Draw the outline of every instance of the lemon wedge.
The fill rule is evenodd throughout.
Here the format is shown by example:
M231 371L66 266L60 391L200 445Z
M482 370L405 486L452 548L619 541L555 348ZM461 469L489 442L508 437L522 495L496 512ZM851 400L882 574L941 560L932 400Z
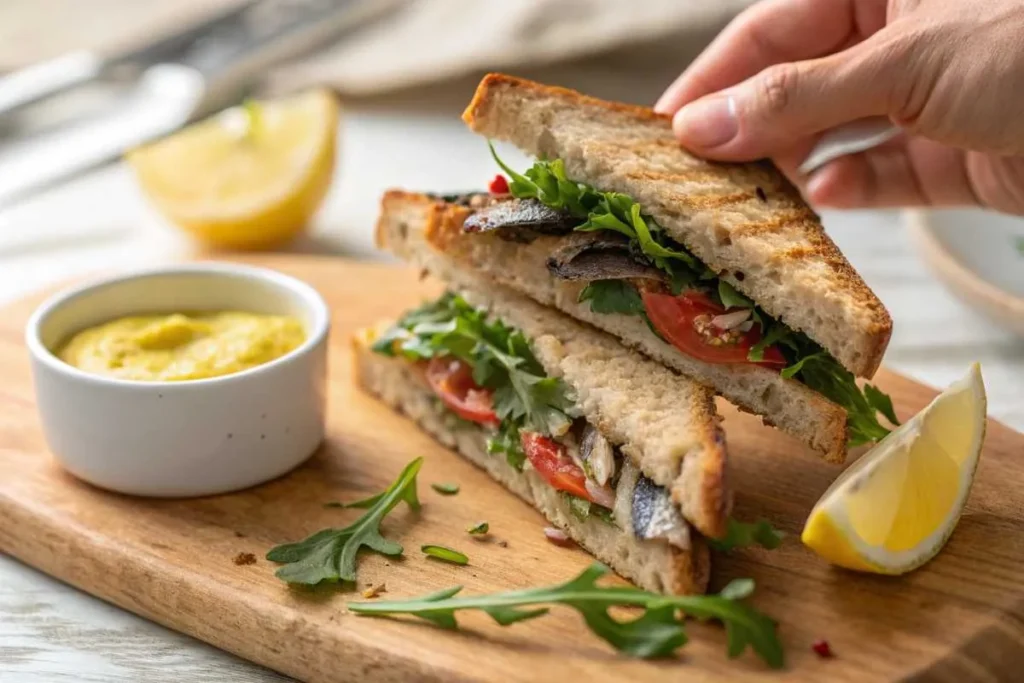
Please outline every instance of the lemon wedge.
M300 234L326 195L333 173L339 108L336 99L326 90L315 90L285 99L248 104L230 109L161 140L132 151L126 157L146 195L166 218L205 243L213 247L248 249L270 248L288 241Z
M839 476L813 508L801 535L803 543L827 561L850 569L883 574L904 574L926 563L940 551L957 524L972 484L986 430L986 396L979 365L975 363L965 377L949 387L921 412L898 428Z

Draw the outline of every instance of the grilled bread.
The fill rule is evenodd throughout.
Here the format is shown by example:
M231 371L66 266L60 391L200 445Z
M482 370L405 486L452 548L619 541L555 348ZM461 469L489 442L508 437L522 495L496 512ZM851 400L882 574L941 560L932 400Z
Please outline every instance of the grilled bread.
M377 243L440 279L476 307L490 311L495 317L520 330L530 342L533 352L549 376L562 378L574 393L584 418L638 467L652 482L669 490L684 517L706 536L718 537L725 533L731 499L726 480L726 450L711 391L691 380L676 375L661 364L626 349L612 337L580 323L473 272L459 267L447 254L428 245L427 236L452 219L455 207L420 196L391 193L385 197L377 229Z
M639 539L624 530L593 517L582 520L573 515L568 503L533 470L517 471L501 457L487 453L483 428L468 427L452 430L446 423L428 386L410 364L400 359L385 357L370 350L368 334L362 334L354 339L355 375L361 387L414 420L441 443L456 450L464 457L488 472L493 478L538 510L554 525L562 529L573 539L616 572L647 590L673 594L697 594L706 591L710 570L709 552L705 541L697 534L689 533L689 547L684 549L663 542ZM616 510L616 518L627 529L632 528L631 509L628 505ZM635 467L620 476L636 478Z
M487 137L510 142L536 157L563 160L568 177L603 190L628 194L674 239L684 245L728 283L760 304L770 315L815 340L856 376L871 377L879 366L892 331L889 313L826 235L816 214L803 202L798 193L770 163L726 164L704 161L684 151L673 137L669 119L646 108L604 101L571 91L499 74L485 76L462 117L473 130Z
M577 302L583 283L560 280L552 276L546 265L547 258L561 238L540 236L528 244L507 241L494 234L463 234L462 225L471 210L423 195L392 191L384 196L378 228L378 240L386 240L395 251L415 251L424 255L414 260L441 259L434 252L443 252L446 262L524 293L541 304L558 308L576 318L608 332L650 357L716 391L741 408L762 416L765 421L796 437L835 463L845 459L847 437L846 410L799 382L782 378L778 372L753 364L723 365L703 362L681 352L651 333L641 319L635 316L593 313L586 302Z

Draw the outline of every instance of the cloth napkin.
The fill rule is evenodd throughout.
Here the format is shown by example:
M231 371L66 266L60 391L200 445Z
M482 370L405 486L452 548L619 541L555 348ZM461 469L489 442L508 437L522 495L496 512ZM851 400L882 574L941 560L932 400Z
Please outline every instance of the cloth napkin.
M271 89L295 89L314 84L328 84L344 94L366 96L447 79L486 69L508 70L575 59L629 46L643 46L654 42L672 44L675 35L680 45L707 38L708 29L720 26L753 0L377 0L390 8L373 21L354 30L323 50L269 72ZM133 0L35 0L28 2L0 2L0 69L15 68L77 48L94 49L110 54L172 32L205 15L235 4L232 0L177 0L173 3L143 3ZM284 6L312 0L271 0Z

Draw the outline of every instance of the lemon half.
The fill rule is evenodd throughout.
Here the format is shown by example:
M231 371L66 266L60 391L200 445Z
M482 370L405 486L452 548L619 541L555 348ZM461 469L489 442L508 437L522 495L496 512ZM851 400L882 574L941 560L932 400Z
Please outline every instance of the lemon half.
M327 193L333 174L339 108L336 99L326 90L316 90L285 99L248 104L232 108L159 141L134 150L126 156L144 192L165 217L210 246L231 248L270 248L288 241L301 233Z
M924 564L939 552L957 524L972 484L986 430L986 397L979 365L975 363L965 377L949 387L922 411L897 429L850 467L829 488L813 508L802 533L802 542L829 562L851 569L884 574L904 574Z

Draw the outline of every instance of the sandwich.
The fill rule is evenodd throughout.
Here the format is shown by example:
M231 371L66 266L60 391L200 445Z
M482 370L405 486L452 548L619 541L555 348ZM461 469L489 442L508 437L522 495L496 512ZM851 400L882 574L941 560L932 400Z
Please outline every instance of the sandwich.
M512 492L534 506L550 521L553 540L574 540L621 575L648 590L676 594L704 593L710 572L707 538L721 538L728 530L731 497L727 486L725 442L712 391L625 347L615 338L457 265L425 239L462 213L462 207L390 193L385 199L377 234L379 243L446 284L447 293L405 314L401 319L359 332L354 339L355 372L360 387L409 417L437 439L483 469Z
M444 196L395 193L384 209L400 214L422 204L438 204L448 219L430 229L428 243L464 269L613 335L628 346L703 385L811 447L829 461L842 462L848 447L881 440L897 422L889 398L873 386L859 386L857 377L870 378L878 368L893 329L889 313L824 232L819 218L771 163L717 164L689 155L673 138L669 119L646 108L603 101L571 91L493 73L483 79L463 116L471 129L493 140L508 141L539 160L521 174L493 156L507 177L498 175L489 192Z

